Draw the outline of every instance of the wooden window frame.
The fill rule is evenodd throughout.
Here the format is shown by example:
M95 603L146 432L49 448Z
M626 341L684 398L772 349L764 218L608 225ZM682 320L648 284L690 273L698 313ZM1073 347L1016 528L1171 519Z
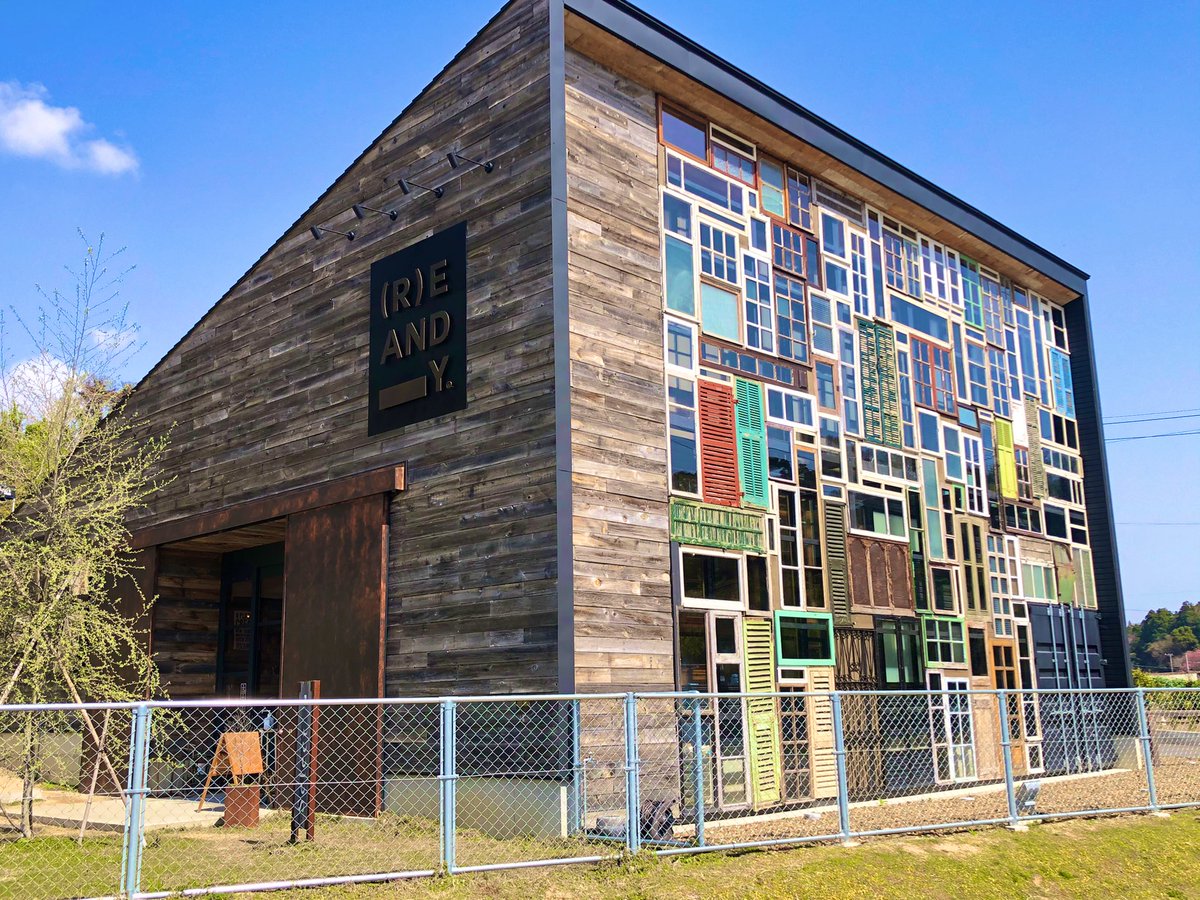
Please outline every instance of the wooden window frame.
M660 146L666 147L684 157L708 166L710 153L709 146L711 141L709 123L706 118L700 117L669 101L659 95L657 99L656 121L657 129L657 140ZM705 134L706 157L698 157L664 140L662 122L664 110L668 110L674 116L696 127Z

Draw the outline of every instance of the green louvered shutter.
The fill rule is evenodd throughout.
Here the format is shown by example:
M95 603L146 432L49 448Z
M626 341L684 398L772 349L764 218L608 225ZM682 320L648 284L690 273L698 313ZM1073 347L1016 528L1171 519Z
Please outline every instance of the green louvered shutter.
M769 497L766 440L762 390L759 384L741 379L736 379L736 415L738 434L738 472L744 504L767 508L770 502Z
M862 395L864 436L870 443L883 444L882 411L880 403L880 388L874 324L866 320L858 319L857 324L858 329Z
M780 737L774 697L747 698L750 754L750 771L753 805L755 809L780 802L782 777ZM744 623L744 644L747 693L769 693L775 691L773 619L765 618L745 618Z
M1075 567L1075 559L1068 547L1055 543L1052 547L1057 585L1059 602L1065 605L1073 604L1075 597L1075 586L1077 574Z
M1028 437L1029 448L1030 478L1033 497L1037 499L1045 498L1047 491L1047 487L1042 448L1038 405L1036 399L1027 395L1024 399L1024 406Z
M894 332L892 327L875 323L879 380L879 394L881 414L883 443L890 447L898 449L902 447L902 436L898 384L898 377Z
M830 606L836 625L851 625L851 618L848 588L848 568L846 542L846 520L845 507L839 504L825 503L824 508L824 532Z
M1000 418L995 418L996 459L1001 495L1008 499L1018 499L1018 488L1014 448L1012 423L1007 420Z

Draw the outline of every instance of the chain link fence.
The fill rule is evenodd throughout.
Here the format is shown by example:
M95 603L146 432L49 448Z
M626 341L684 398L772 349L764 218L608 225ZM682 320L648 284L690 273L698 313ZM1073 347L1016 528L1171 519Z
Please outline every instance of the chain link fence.
M980 691L948 678L940 691L906 692L667 693L376 700L185 702L0 707L0 898L147 897L394 879L444 873L598 861L640 851L669 855L991 824L1017 826L1047 818L1200 806L1200 690Z

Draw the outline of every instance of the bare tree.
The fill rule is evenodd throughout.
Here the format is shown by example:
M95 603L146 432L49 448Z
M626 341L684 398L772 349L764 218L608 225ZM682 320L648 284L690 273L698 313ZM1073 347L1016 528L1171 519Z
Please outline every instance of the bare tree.
M157 673L136 616L120 609L114 591L119 582L137 584L125 518L145 502L161 482L155 472L167 438L135 436L136 422L118 412L129 389L116 379L136 346L136 329L126 320L127 307L119 301L119 287L128 270L112 269L122 251L106 254L101 240L87 247L80 270L69 270L74 282L71 292L39 290L41 303L33 321L12 309L17 334L33 351L15 365L7 352L15 333L0 319L0 484L9 500L0 516L0 704L134 700L159 690ZM47 730L68 725L44 713L27 713L23 725L21 831L32 833L33 788L39 776L41 739ZM118 780L116 768L106 751L107 719L98 729L95 715L82 712L77 721L108 778ZM143 613L153 601L142 596Z

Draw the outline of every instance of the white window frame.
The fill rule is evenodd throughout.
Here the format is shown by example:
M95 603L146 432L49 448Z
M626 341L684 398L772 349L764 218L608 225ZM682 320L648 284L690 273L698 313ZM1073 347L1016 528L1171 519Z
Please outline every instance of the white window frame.
M846 511L848 532L888 541L908 543L909 537L908 513L903 492L898 496L894 496L885 491L855 488L849 490L846 496L847 509ZM891 519L888 503L897 503L900 508L900 518L904 528L904 534L900 536L891 534L889 530L886 534L854 527L851 494L877 497L884 500L885 508L885 518Z
M677 545L676 552L677 570L679 574L679 603L682 608L728 612L746 612L748 608L747 585L745 554L704 547L697 547L689 545ZM686 597L683 558L684 553L694 555L736 559L738 566L739 590L740 600L736 602L705 598Z
M664 315L663 338L664 366L666 374L695 379L699 375L700 349L699 328L698 323L680 316L672 311L669 315ZM669 362L669 329L671 325L683 327L690 332L693 349L693 364L690 369L679 366Z
M818 417L816 400L815 396L791 390L771 384L764 384L765 389L764 406L765 419L771 423L816 434ZM794 422L788 419L772 416L770 412L770 394L775 391L783 397L785 412L787 398L797 398L801 401L807 402L812 423Z
M940 784L951 784L977 780L978 776L970 679L961 677L947 677L945 673L930 669L927 673L927 685L930 691L929 699L930 729L935 781ZM969 743L955 743L954 738L956 731L954 719L966 721L965 731L969 738ZM940 778L937 756L939 747L945 751L949 778Z

